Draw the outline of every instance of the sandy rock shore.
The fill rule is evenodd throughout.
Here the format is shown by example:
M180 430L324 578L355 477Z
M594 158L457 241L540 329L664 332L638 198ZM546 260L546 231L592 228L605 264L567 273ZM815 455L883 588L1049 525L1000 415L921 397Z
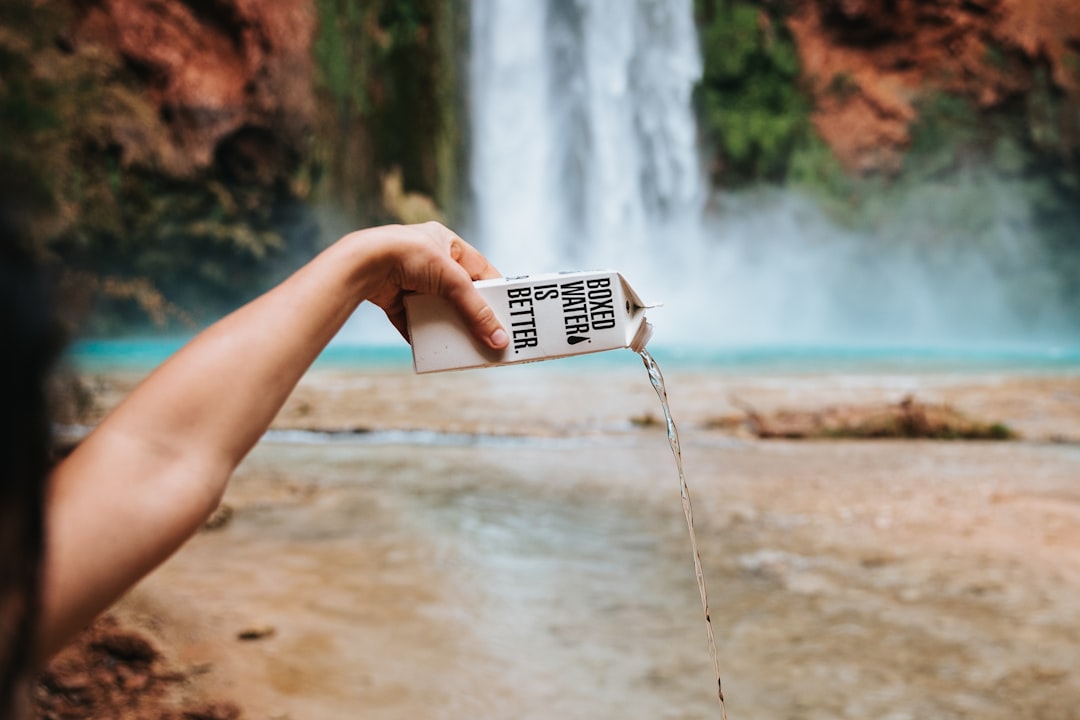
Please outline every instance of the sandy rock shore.
M617 431L638 420L663 417L643 371L630 362L612 371L567 372L542 365L420 376L401 370L342 371L317 369L305 377L273 424L274 429L337 432L365 432L375 430L426 430L480 434L569 436ZM682 429L707 428L740 435L747 405L767 414L782 411L819 411L838 406L871 408L895 404L910 396L924 403L947 404L972 419L987 423L1003 422L1029 441L1080 442L1080 374L988 372L975 374L918 372L747 375L678 370L670 372L668 391L677 422ZM144 377L143 372L93 374L84 379L94 401L78 422L93 425Z
M241 467L225 498L231 517L201 534L119 604L114 614L126 627L145 635L185 680L187 702L232 703L250 718L597 718L700 718L719 717L672 459L661 426L639 420L660 410L641 367L590 374L526 368L417 378L405 372L314 372L293 395L270 435ZM667 379L690 485L730 718L1070 718L1080 701L1080 377L1048 374L877 374L757 376L669 371ZM737 421L740 401L765 412L896 402L907 395L951 405L979 421L1008 423L1023 439L1003 442L754 439ZM89 378L101 414L139 379L134 375ZM341 434L289 434L295 430L348 431Z

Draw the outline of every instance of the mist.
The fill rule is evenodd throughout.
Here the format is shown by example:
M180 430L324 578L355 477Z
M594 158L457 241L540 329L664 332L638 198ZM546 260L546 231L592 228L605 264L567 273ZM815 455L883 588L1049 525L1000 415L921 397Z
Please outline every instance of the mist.
M673 238L668 251L646 258L616 259L648 296L665 304L654 311L657 342L706 347L770 346L967 348L1047 350L1075 344L1076 323L1066 304L1061 271L1039 238L1026 203L1010 191L1009 183L974 175L951 187L927 187L897 198L873 231L846 229L828 215L814 199L796 191L775 189L715 196L692 240Z

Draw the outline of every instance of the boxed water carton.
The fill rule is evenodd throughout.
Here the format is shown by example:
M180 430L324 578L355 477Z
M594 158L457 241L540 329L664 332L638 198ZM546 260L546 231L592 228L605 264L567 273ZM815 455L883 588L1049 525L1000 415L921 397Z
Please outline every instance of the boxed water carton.
M474 338L457 312L447 301L437 296L414 295L404 298L415 371L419 373L530 362L623 348L641 352L651 336L653 328L645 318L646 306L622 276L614 271L586 271L523 276L476 281L474 285L490 305L511 339L503 350L493 350Z

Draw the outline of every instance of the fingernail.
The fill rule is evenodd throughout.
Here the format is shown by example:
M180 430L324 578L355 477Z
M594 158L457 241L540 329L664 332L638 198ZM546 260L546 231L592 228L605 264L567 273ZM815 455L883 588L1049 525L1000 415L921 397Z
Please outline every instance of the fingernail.
M508 344L509 339L507 333L501 327L492 333L489 338L491 344L495 347L500 348Z

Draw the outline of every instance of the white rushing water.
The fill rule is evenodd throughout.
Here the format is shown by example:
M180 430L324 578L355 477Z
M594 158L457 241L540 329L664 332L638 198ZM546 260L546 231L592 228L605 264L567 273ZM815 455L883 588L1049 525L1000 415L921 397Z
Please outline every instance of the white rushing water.
M473 121L472 188L475 206L474 238L508 272L513 274L607 266L630 272L631 266L668 256L672 248L687 246L676 236L699 227L703 194L690 94L702 71L690 0L476 0L472 1L471 110Z

